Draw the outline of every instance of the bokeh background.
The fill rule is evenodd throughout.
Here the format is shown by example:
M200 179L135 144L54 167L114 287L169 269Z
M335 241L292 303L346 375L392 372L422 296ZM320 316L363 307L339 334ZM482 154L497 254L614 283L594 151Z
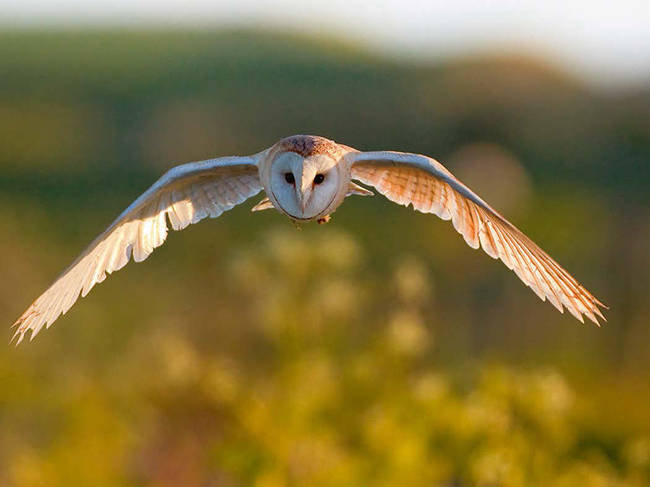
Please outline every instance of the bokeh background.
M393 149L432 155L525 231L610 307L605 326L583 325L542 302L499 262L467 247L449 223L376 198L349 198L326 226L304 225L301 232L276 212L249 213L259 197L221 216L175 234L143 264L132 264L106 281L33 342L0 349L0 486L188 486L650 486L650 12L646 2L456 2L378 2L278 3L135 2L88 3L9 0L0 7L0 315L9 342L11 324L77 254L164 171L176 164L220 156L254 153L293 133L319 134L363 150Z

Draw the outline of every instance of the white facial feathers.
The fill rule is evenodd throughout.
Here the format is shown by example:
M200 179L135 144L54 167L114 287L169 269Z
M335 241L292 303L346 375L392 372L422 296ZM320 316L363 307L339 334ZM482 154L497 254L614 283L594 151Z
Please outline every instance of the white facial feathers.
M327 154L315 154L304 156L295 152L280 152L271 163L269 183L271 191L270 198L275 200L279 209L295 219L300 220L312 219L330 212L334 201L341 192L340 176L337 161Z

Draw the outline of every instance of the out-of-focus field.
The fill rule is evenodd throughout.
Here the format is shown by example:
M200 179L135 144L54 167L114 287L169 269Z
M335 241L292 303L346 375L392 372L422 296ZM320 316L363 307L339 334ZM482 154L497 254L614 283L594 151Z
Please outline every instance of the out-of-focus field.
M31 344L0 348L0 486L108 486L575 486L650 486L650 91L592 92L551 65L529 59L496 56L423 65L378 58L345 43L250 32L56 32L0 33L0 317L8 343L13 321L111 220L169 167L189 161L256 152L295 132L319 134L363 150L391 149L428 154L436 158L540 244L610 308L605 326L583 325L542 302L499 262L467 247L449 223L376 198L349 198L326 226L307 225L300 231L275 212L249 213L259 197L220 217L176 233L142 265L131 264L101 285Z

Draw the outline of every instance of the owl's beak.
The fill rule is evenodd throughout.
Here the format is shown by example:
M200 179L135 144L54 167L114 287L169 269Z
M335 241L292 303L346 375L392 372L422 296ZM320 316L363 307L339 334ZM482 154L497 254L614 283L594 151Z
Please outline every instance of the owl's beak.
M312 178L310 176L303 173L301 178L298 197L301 210L304 212L311 195L312 189Z
M300 205L300 209L304 212L307 207L307 203L309 203L309 198L311 198L311 194L313 186L314 177L312 169L303 165L300 172L300 180L296 186L296 190L298 193L298 202Z
M308 202L311 195L311 188L309 187L305 189L301 189L299 195L299 202L301 210L304 212L306 208Z

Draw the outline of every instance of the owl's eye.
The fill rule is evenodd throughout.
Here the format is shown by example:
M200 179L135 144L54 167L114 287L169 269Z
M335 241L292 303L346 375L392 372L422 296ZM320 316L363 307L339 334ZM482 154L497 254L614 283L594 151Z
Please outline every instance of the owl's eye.
M285 181L290 184L294 184L295 183L295 179L293 173L289 172L288 171L285 175Z
M322 183L324 181L325 177L323 174L317 174L314 179L314 184L318 185Z

